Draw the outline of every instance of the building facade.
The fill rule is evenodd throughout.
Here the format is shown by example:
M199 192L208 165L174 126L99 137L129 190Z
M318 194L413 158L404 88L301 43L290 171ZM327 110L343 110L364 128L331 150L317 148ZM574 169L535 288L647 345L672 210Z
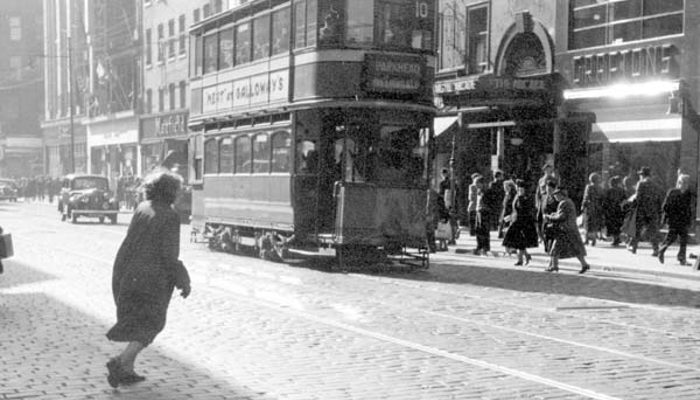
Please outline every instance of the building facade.
M636 171L643 166L650 166L653 176L664 190L674 187L679 168L690 175L697 185L698 157L699 152L697 104L700 88L697 76L699 43L697 22L700 17L700 9L695 2L678 0L600 1L566 0L558 3L556 34L557 50L557 66L569 86L564 92L564 106L567 111L588 114L589 118L587 149L589 158L587 171L601 173L606 178L614 175L627 176L636 181Z
M86 115L89 69L87 39L88 14L83 1L71 1L43 0L44 24L43 56L41 60L45 76L44 89L46 94L43 119L41 124L44 150L44 173L54 178L73 172L88 172L87 158L86 131L82 121Z
M7 0L0 3L0 47L3 51L3 55L0 59L0 121L0 176L11 177L21 177L39 175L44 173L40 122L42 115L44 98L42 62L41 55L43 51L42 8L41 0Z
M139 138L140 84L140 2L133 0L86 0L88 19L86 29L88 40L88 57L89 69L86 117L83 121L86 131L89 172L107 176L113 184L121 176L132 176L138 174L140 162L138 147Z
M477 172L489 177L494 170L502 170L509 176L534 181L541 175L541 167L548 163L557 164L557 168L575 197L585 184L577 172L585 161L581 130L586 125L577 123L576 116L563 115L561 95L564 83L556 68L556 1L528 0L498 1L444 0L440 4L439 13L437 70L434 87L438 115L435 120L436 150L435 179L442 168L451 169L457 184L457 207L463 217L466 210L466 189L471 180L470 175Z
M188 125L190 101L189 90L189 27L212 15L224 11L226 4L222 1L198 0L176 0L168 1L146 0L143 4L143 21L142 26L143 50L142 58L143 70L143 111L140 122L141 130L140 142L141 148L141 173L146 173L164 162L171 168L176 164L180 173L187 181L189 169L187 164L188 146Z

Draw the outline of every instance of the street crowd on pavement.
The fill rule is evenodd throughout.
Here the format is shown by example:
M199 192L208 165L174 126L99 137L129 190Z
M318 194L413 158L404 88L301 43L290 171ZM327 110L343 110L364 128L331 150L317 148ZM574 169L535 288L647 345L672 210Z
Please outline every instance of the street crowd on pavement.
M456 252L482 256L514 255L516 267L527 266L532 260L532 254L527 250L542 247L548 259L546 272L557 272L560 259L575 258L579 260L581 274L592 268L586 259L596 247L604 246L608 250L615 250L630 264L656 264L651 268L670 266L665 261L665 254L670 247L678 243L676 258L678 266L694 275L697 266L688 261L697 260L697 251L688 253L688 243L695 240L690 233L693 223L694 198L688 175L678 170L677 185L666 192L654 181L650 167L641 167L637 172L638 180L635 186L629 177L613 176L604 183L598 173L591 173L578 210L567 194L566 183L560 181L551 164L543 166L543 175L535 184L519 179L505 179L503 172L495 171L490 183L479 173L473 173L466 197L468 217L459 219L455 207L455 186L447 169L443 169L438 192L431 192L431 213L435 230L434 239L429 237L430 252L442 251L459 244ZM629 258L629 253L636 254L641 242L648 242L651 248L650 257ZM491 233L497 236L501 251L492 248ZM464 249L464 243L473 243L474 248ZM456 241L468 234L467 240Z

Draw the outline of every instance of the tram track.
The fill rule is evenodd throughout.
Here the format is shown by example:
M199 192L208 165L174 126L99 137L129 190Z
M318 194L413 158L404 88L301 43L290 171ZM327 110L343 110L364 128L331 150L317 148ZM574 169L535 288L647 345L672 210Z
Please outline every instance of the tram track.
M502 373L532 382L560 389L581 396L604 399L615 398L581 386L569 384L560 379L551 379L500 363L481 359L426 345L421 341L409 340L374 329L368 329L358 325L345 323L340 319L303 311L298 307L291 307L284 303L284 296L280 299L256 295L247 290L246 286L254 287L254 282L239 283L234 289L230 285L231 278L216 279L216 284L208 290L220 290L236 297L238 301L245 301L304 319L379 340L420 351L439 357ZM516 337L501 339L497 337L488 338L489 334L485 333L482 341L492 339L505 344L511 341L536 339L564 346L569 346L599 352L608 353L611 363L623 358L632 359L662 368L670 368L684 372L698 373L700 368L666 361L580 342L573 341L502 326L491 323L430 310L421 310L413 306L413 311L461 324L506 332ZM255 280L263 280L266 284L271 279L275 279L278 285L294 286L297 291L300 286L298 280L288 279L276 279L276 275L262 270L259 275L238 267L231 270L238 275L236 282L243 276ZM83 250L67 249L49 244L43 244L55 251L70 254L76 257L87 258L101 264L111 265L112 260L94 256ZM394 304L363 296L364 301L370 301L377 307L399 315L408 311L403 307L398 307ZM315 296L321 290L328 300L335 291L329 287L313 286L312 291ZM388 283L394 279L364 276L360 274L350 274L349 277L376 280L380 283ZM488 299L489 303L503 307L513 307L512 302L499 302L493 299ZM645 327L626 324L618 325L624 328L652 332ZM415 290L426 290L426 287L410 287L393 281L394 285ZM442 291L443 295L453 296L458 295L462 298L469 298L462 293L446 293ZM561 315L561 313L546 309L538 310L553 315ZM654 334L661 335L673 333L665 330L655 330ZM471 301L485 301L484 297L471 296ZM566 358L567 356L552 354L552 358ZM279 288L266 285L269 292ZM593 319L606 324L612 321ZM582 318L578 315L571 315L572 318Z

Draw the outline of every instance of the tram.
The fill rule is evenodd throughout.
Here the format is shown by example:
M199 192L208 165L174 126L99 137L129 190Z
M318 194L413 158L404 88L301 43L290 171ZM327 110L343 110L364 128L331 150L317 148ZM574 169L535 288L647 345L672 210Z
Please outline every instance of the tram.
M190 29L191 51L190 178L192 185L192 225L214 248L237 252L243 246L254 246L262 257L285 258L290 247L307 248L333 247L341 264L349 257L372 258L392 254L414 254L426 264L426 216L430 150L434 112L432 93L436 7L436 0L251 0L196 24Z

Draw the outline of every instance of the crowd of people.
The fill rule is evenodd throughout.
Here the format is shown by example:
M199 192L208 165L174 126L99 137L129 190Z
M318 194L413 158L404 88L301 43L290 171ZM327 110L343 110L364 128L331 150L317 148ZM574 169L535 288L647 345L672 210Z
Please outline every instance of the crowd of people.
M55 198L59 197L62 186L61 178L40 175L32 177L22 177L14 180L17 188L17 197L29 201L46 201L53 203ZM130 175L122 175L116 181L116 191L114 194L122 207L128 209L134 209L143 198L140 188L141 184L141 178Z
M599 173L591 173L578 209L561 183L552 165L543 166L543 175L536 183L514 178L506 179L501 171L495 171L490 180L478 173L473 174L466 194L467 216L458 221L455 205L454 184L447 169L442 169L442 178L437 191L432 191L432 216L429 230L438 229L435 234L429 233L428 243L431 251L443 250L450 244L455 244L460 231L459 224L467 227L470 235L476 237L475 255L491 255L491 233L495 231L506 252L517 256L516 266L528 265L532 258L528 250L542 245L549 256L549 264L546 270L550 272L558 271L558 260L565 258L577 258L581 265L580 273L585 273L589 268L586 258L586 246L594 246L601 240L610 241L612 246L624 245L635 255L640 241L651 242L653 256L664 264L666 250L678 239L680 245L676 260L682 265L687 265L686 251L689 230L693 222L694 196L690 186L690 176L679 171L676 186L666 192L654 181L649 167L642 167L637 172L638 179L635 185L632 177L611 176L605 183ZM669 232L662 241L660 231L665 225Z

